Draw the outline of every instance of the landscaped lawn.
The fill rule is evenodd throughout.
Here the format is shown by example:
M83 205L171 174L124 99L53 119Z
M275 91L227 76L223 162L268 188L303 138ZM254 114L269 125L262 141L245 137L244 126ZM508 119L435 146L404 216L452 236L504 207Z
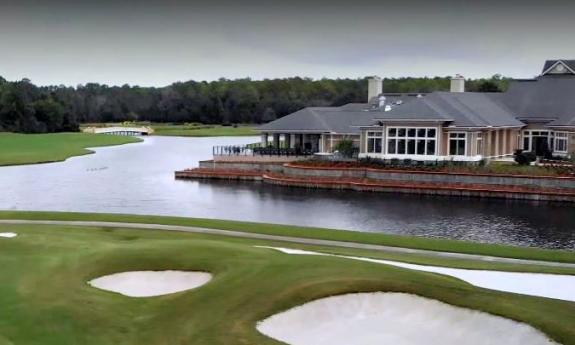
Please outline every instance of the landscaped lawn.
M107 146L138 142L140 139L132 137L105 135L99 135L79 133L26 134L4 133L0 133L0 166L10 165L29 164L62 161L70 157L75 156L84 155L92 152L85 148L93 147Z
M256 322L276 313L318 298L351 292L392 291L412 293L462 307L477 309L530 324L565 345L575 344L575 303L506 293L477 288L454 278L382 265L332 257L288 255L253 245L286 245L282 243L209 235L147 230L47 225L0 225L0 232L17 232L18 238L0 238L0 344L44 344L53 345L80 344L277 344L255 330ZM149 298L131 298L90 287L86 282L99 276L126 271L167 269L211 272L214 276L211 282L197 289L165 296ZM365 255L368 251L345 250L352 254Z
M240 125L236 127L232 126L213 125L193 124L182 125L166 124L153 124L152 126L154 130L154 135L169 136L186 136L199 137L222 136L253 136L258 135L253 126L245 125Z

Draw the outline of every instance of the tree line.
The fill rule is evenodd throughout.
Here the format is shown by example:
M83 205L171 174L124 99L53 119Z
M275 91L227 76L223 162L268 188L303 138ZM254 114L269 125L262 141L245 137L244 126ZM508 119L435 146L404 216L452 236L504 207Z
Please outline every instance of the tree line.
M224 79L208 82L187 81L174 83L165 87L113 86L91 83L75 87L59 86L37 86L27 79L11 82L0 77L0 131L35 133L77 131L81 123L140 121L179 123L195 122L208 124L263 123L271 121L308 106L338 106L352 102L357 103L365 102L367 93L367 78L355 79L323 79L317 80L296 77L292 78L258 80L242 79L230 80ZM429 78L400 78L383 80L384 93L448 91L450 84L450 77ZM509 80L496 75L490 78L465 81L467 91L490 92L504 91Z

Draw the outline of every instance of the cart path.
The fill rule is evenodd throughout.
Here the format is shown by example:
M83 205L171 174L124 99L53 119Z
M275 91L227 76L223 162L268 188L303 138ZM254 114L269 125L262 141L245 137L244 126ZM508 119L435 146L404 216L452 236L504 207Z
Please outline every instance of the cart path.
M286 242L298 244L323 246L343 248L361 249L404 254L415 254L439 258L475 260L485 262L490 262L523 265L535 265L552 267L575 268L575 264L534 260L519 259L472 254L469 254L426 250L351 242L285 236L246 232L188 226L158 224L90 221L68 221L46 220L6 220L2 219L0 224L27 225L49 225L72 226L101 227L157 230L187 232L193 233L228 236L242 238Z

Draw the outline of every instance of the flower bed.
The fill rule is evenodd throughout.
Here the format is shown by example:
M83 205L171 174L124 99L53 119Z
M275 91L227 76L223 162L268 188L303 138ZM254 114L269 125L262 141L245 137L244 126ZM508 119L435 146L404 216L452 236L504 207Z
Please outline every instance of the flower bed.
M518 177L522 176L529 177L560 177L575 178L575 166L569 165L525 166L521 166L513 164L500 164L494 163L490 165L476 165L460 164L448 161L427 163L411 161L408 165L403 161L392 162L392 161L371 160L347 161L332 161L309 160L305 161L298 161L296 165L306 167L344 169L374 169L404 171L415 172L426 172L487 175L508 176Z

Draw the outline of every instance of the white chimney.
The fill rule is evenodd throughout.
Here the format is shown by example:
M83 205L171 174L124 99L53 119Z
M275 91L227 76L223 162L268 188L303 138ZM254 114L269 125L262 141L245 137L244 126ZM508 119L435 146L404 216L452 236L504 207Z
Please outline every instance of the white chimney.
M380 108L384 108L385 106L386 97L382 95L378 97L378 107Z
M451 83L450 90L452 92L465 92L465 78L458 74L456 76L451 79Z
M382 79L379 77L375 76L368 78L368 97L367 102L369 102L375 98L377 98L382 92Z

